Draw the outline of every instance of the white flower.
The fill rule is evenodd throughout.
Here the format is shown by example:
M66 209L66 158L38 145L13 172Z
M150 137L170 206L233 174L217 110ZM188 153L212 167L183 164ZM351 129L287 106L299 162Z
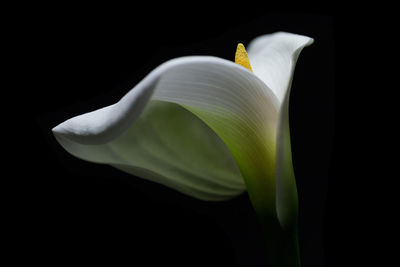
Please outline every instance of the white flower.
M254 207L261 218L277 218L284 229L293 223L297 214L297 194L292 166L288 114L290 88L295 65L302 48L314 42L310 37L282 32L258 37L248 45L248 54L251 67L246 65L246 51L239 46L236 63L212 56L198 56L177 58L160 65L131 90L118 103L67 120L53 129L56 139L72 155L88 161L109 164L128 173L165 185L196 198L212 201L225 200L236 196L247 190Z

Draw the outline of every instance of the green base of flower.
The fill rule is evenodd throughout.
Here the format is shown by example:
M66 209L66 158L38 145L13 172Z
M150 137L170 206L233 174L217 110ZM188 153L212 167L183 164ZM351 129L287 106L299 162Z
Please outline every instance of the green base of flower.
M267 251L266 251L268 267L300 267L300 259L298 239L298 233L296 225L290 228L292 229L283 229L280 224L277 218L264 216L266 217L259 217L262 224L262 228L265 235L265 239Z

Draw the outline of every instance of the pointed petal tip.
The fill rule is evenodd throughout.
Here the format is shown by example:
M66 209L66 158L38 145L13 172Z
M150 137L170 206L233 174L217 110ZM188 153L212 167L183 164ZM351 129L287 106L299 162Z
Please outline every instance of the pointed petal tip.
M61 123L53 128L51 130L55 138L58 140L62 137L68 137L70 133L67 131L63 124L65 123Z
M78 141L74 139L76 139L80 136L76 136L77 134L75 133L73 128L71 128L71 126L69 122L71 120L66 120L68 121L65 121L52 128L51 130L53 134L56 138L60 138L62 137L76 141Z
M295 37L295 38L303 41L304 46L308 46L314 43L314 39L311 37L305 35L294 33L282 31L278 31L280 32L276 32L273 34L269 34L270 36L273 35L279 35L283 36L285 35L291 38Z
M314 43L314 38L308 37L309 39L307 43L306 42L306 46L310 45Z
M62 129L61 124L58 125L51 129L51 130L54 135L61 134L64 132L63 127Z

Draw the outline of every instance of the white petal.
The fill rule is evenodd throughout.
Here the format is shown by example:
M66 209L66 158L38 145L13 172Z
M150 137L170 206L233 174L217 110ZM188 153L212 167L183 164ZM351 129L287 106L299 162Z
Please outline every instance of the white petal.
M154 98L180 104L195 114L214 130L228 147L236 161L244 179L252 201L256 209L261 209L275 212L275 162L276 134L278 119L279 102L271 90L255 75L243 67L229 61L221 60L211 62L205 59L194 64L183 65L170 72L166 72L160 80L161 88L154 93Z
M67 151L80 158L95 162L111 164L130 173L158 182L195 197L207 200L222 200L238 195L245 189L242 177L232 156L246 165L253 158L260 158L259 151L264 154L275 149L271 142L274 138L276 129L278 102L264 83L244 68L232 62L212 57L188 57L169 61L156 69L117 103L108 107L73 118L52 129L57 139ZM204 120L220 136L218 137L202 122L184 109L172 104L157 104L149 99L177 103L187 108ZM219 137L229 146L229 151ZM271 167L266 161L261 164ZM175 113L176 118L168 116Z
M309 37L285 32L277 32L277 33L260 36L253 40L247 47L247 51L253 71L275 94L278 99L282 103L286 93L290 86L296 62L302 48L313 43L313 39Z
M98 163L106 163L134 175L163 184L181 192L205 200L223 200L238 195L245 190L243 179L230 152L214 132L193 114L176 104L157 101L150 101L140 116L128 129L112 140L104 144L83 144L75 141L62 134L55 133L57 140L70 153L82 159Z
M303 48L313 43L313 39L309 37L283 32L261 36L252 41L248 47L248 53L254 73L267 84L276 95L280 102L278 130L277 129L276 168L277 212L281 225L288 228L294 225L289 225L296 221L297 213L297 192L292 161L289 122L289 103L291 84L296 63L299 55Z

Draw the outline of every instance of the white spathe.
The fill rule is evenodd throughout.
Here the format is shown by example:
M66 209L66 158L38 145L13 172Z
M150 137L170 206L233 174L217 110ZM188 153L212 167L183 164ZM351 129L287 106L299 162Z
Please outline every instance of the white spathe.
M290 86L297 58L302 48L312 43L313 39L304 36L288 33L281 32L273 34L260 36L249 44L248 53L254 73L235 63L221 58L206 56L183 57L171 60L161 65L154 70L132 89L117 103L70 119L52 129L57 140L68 152L77 157L92 162L108 164L134 175L163 184L181 192L200 199L213 201L229 199L240 194L251 187L250 177L256 168L264 169L258 173L276 173L276 185L282 187L277 189L283 197L293 181L285 182L286 171L280 169L291 168L290 137L288 130L288 103ZM270 187L275 191L275 181L269 181Z

